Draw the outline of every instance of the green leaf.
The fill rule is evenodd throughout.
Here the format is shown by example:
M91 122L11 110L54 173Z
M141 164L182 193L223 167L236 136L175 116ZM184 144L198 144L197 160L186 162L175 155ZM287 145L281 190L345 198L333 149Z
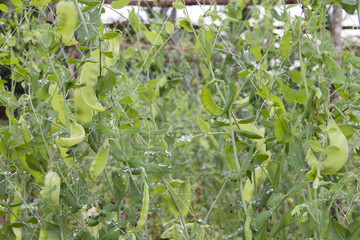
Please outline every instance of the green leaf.
M77 0L80 2L78 3L84 4L90 6L95 6L101 3L100 0Z
M131 0L118 0L116 1L115 1L111 3L111 7L115 9L120 9L126 6L130 3Z
M301 73L295 70L292 70L291 73L292 78L295 83L300 83L302 82L302 78Z
M344 83L346 79L346 76L345 76L343 71L337 63L332 57L328 56L327 59L327 64L330 74L330 78L334 81L331 83Z
M357 8L358 1L356 0L339 0L339 2L346 12L350 14L354 14L354 13Z
M280 43L280 50L282 58L286 61L288 60L292 49L291 48L291 36L289 31L287 31L283 36Z
M174 32L174 25L170 22L167 21L165 24L165 29L168 34L173 34Z
M305 104L307 101L308 100L306 94L306 90L304 89L300 89L296 94L295 98L297 103L301 104Z
M146 170L151 173L154 175L152 176L162 177L167 175L171 173L172 172L172 168L170 166L164 165L160 165L151 163L146 165Z
M348 59L348 60L355 68L360 69L360 57L353 56Z
M99 125L98 123L95 127L96 130L101 133L105 135L106 136L113 136L117 135L117 132L107 127L105 124L101 123Z
M272 229L270 233L271 238L272 237L276 236L279 232L290 224L291 216L291 212L287 211L289 212L287 212L281 216L280 220L278 221Z
M104 33L103 35L103 39L108 40L114 39L115 38L119 36L119 32L110 32L108 33ZM102 53L104 53L103 51Z
M147 32L144 32L146 38L154 45L159 45L163 44L163 40L161 36L155 33L150 31L145 31Z
M130 135L138 133L140 131L139 128L138 128L134 126L132 127L121 129L120 134L123 135Z
M295 137L295 141L290 145L288 160L289 160L289 163L292 169L299 174L302 174L304 171L304 165L305 153L302 145L302 141L300 139L296 138Z
M193 32L192 24L186 19L184 19L180 21L180 25L188 32Z
M200 118L197 118L197 121L201 131L204 133L209 133L210 131L210 126L207 122Z
M283 95L285 99L288 103L292 103L294 102L296 97L295 98L295 94L293 90L287 85L283 85L282 90Z
M181 1L181 0L176 1L178 2L173 2L172 5L173 7L179 10L186 8L185 7L185 6Z
M261 47L251 47L251 49L250 49L253 56L256 62L257 60L257 62L260 61L262 58Z
M8 11L8 7L4 4L0 4L0 11L7 12Z
M50 3L51 0L33 0L29 3L35 6L42 7L43 7L49 3Z
M113 171L111 175L111 177L113 184L115 192L115 196L116 202L119 206L122 200L125 195L126 191L126 186L123 179L121 175L122 173L119 171Z
M320 152L322 149L320 143L316 141L312 140L310 140L309 143L310 148L314 151L316 152Z
M279 142L284 144L285 143L289 142L291 139L291 130L290 130L286 121L283 117L282 117L278 119L275 124L275 136L278 140Z
M344 240L347 239L347 234L350 234L350 231L339 223L334 219L332 217L330 224L329 233L330 239Z
M248 138L251 139L262 139L263 137L254 132L243 130L238 129L234 129L234 132L238 134Z
M129 15L129 20L133 28L136 32L140 31L140 21L138 17L135 12L135 8L132 8L132 9Z

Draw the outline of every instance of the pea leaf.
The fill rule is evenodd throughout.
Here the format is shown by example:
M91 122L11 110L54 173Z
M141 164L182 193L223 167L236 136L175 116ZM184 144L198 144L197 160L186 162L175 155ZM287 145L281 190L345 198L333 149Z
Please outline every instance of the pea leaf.
M168 34L173 34L174 32L174 25L170 22L167 21L165 24L165 29Z
M288 60L292 49L291 48L291 36L288 30L283 36L280 43L280 49L281 55L286 62Z
M96 130L101 133L105 135L106 136L113 136L117 135L117 132L107 127L105 124L101 123L99 125L98 123L95 127Z
M131 0L118 0L116 1L115 1L111 3L111 7L115 9L120 9L126 6L130 3Z
M0 11L7 12L8 11L8 7L4 4L0 4Z
M290 141L291 139L291 130L290 130L288 125L286 121L283 117L282 117L278 119L275 124L275 136L279 141L281 143L286 143Z
M161 36L155 33L150 31L145 31L147 32L144 32L146 38L154 45L159 45L163 44L163 40Z
M180 25L188 32L193 32L193 29L191 23L186 19L184 19L180 21Z
M316 141L312 140L310 140L309 143L310 148L314 151L316 152L320 152L322 149L320 143Z
M160 165L151 163L146 165L146 170L151 173L154 175L152 176L162 177L171 173L172 172L172 168L170 166L164 165Z
M201 131L204 133L209 133L210 131L210 126L207 122L200 118L197 118L197 121Z
M185 9L185 5L179 0L177 2L173 2L172 5L173 7L179 10L183 9L184 7Z

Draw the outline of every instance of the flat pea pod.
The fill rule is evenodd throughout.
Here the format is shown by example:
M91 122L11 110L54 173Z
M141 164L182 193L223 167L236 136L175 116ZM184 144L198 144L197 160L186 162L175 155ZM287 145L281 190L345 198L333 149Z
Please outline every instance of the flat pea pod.
M58 24L57 26L56 37L61 40L61 42L67 45L72 45L77 42L76 41L72 41L74 37L74 32L77 26L78 14L77 8L73 0L69 1L63 0L61 1L60 1L56 7L57 20Z
M97 98L96 93L96 86L98 78L100 74L100 63L98 62L86 62L83 67L79 80L79 84L84 84L85 86L79 89L82 97L86 105L95 111L102 112L106 110L106 108L101 104ZM91 53L90 60L97 61L101 60L100 59L100 50L95 50L95 51Z
M69 111L67 108L65 111L65 105L64 98L62 94L59 94L58 90L59 90L56 84L51 84L48 91L51 97L50 103L54 110L54 111L58 111L58 118L61 124L64 124L62 125L66 126L66 112L70 112Z
M75 120L79 123L86 122L90 122L92 121L93 113L93 109L88 106L82 96L81 93L80 89L75 89L74 94L74 102L75 116Z
M329 146L334 146L339 149L333 153L328 155L324 161L319 161L314 155L309 148L306 158L307 163L311 166L319 169L321 174L327 175L336 173L338 171L343 167L347 160L348 156L348 145L347 140L345 136L339 128L336 123L333 119L328 121L327 130L328 132Z
M214 102L212 98L211 91L212 86L217 82L220 82L220 80L218 80L214 79L206 84L203 89L201 93L201 100L203 105L208 112L215 116L221 116L223 111L223 109Z
M109 152L110 148L109 139L106 139L101 147L96 154L90 166L89 170L90 176L94 179L96 179L99 174L104 170L107 164L109 157Z
M136 227L132 230L126 231L129 233L135 233L142 229L143 227L146 223L148 217L149 207L149 201L150 203L149 194L149 188L145 178L146 176L145 170L142 167L142 176L144 183L144 189L142 202L143 202L142 210Z
M262 167L258 166L253 173L250 182L250 179L248 179L244 187L244 197L246 202L250 202L253 198L255 195L255 179L256 181L256 187L257 191L259 191L267 176L267 171Z
M81 142L82 142L85 137L85 131L83 127L75 121L71 119L70 120L70 137L66 138L61 138L61 137L56 140L57 144L59 144L60 147L65 148L71 147Z
M46 199L49 197L51 202L52 202L53 206L58 206L60 201L60 190L61 182L60 178L57 173L50 170L46 175L45 177L44 184L44 191L43 193Z

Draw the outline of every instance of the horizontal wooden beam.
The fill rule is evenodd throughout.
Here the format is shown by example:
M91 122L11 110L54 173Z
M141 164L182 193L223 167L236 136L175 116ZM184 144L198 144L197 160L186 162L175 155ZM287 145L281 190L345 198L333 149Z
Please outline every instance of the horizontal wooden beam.
M152 7L156 6L159 7L171 7L173 2L175 2L178 0L156 0L158 1L150 0L131 0L129 4L127 5L131 6ZM230 0L182 0L187 6L200 5L215 5L213 4L222 5L227 5L232 1ZM286 0L285 3L288 4L298 4L298 0ZM105 0L105 4L110 4L117 0ZM247 1L246 5L248 6L253 5L252 1Z

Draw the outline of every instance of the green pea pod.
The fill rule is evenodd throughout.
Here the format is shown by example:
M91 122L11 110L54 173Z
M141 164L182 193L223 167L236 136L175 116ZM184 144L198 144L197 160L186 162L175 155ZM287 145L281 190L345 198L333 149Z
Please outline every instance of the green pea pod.
M79 80L79 84L84 84L85 86L79 89L82 97L86 105L95 111L102 112L106 110L106 108L102 106L102 105L97 98L96 93L96 86L98 78L100 74L100 63L98 62L86 62L83 67ZM95 50L90 56L90 60L99 61L100 56L100 52L99 50Z
M93 113L93 109L88 106L83 98L81 94L80 89L75 89L74 94L74 101L75 117L76 121L80 123L85 122L90 122L92 121Z
M85 131L83 127L75 121L71 119L70 120L70 137L66 138L58 138L57 141L57 145L58 143L60 147L65 148L71 147L81 142L82 142L85 137Z
M99 174L104 170L107 164L109 157L109 152L110 148L109 139L106 139L103 145L98 151L91 164L89 170L90 176L94 179L96 179Z
M67 109L65 110L65 106L64 99L63 95L58 93L58 89L59 90L56 84L51 84L49 87L49 93L51 97L51 98L50 102L54 110L59 112L58 116L59 122L65 126L66 126L66 111L69 112L69 110Z
M314 155L309 148L306 158L307 163L311 166L320 169L320 173L326 175L330 174L334 174L342 168L346 162L348 157L348 145L347 140L345 136L339 128L336 123L332 118L328 123L327 128L328 132L329 146L333 146L339 149L333 153L328 155L324 161L319 161Z
M77 25L78 15L78 13L77 8L73 0L69 1L63 0L61 1L60 1L56 7L57 20L58 24L57 26L56 37L61 40L61 42L67 45L72 45L76 43L76 40L72 41L74 37L74 32Z
M142 167L142 176L144 183L144 187L143 200L142 198L143 204L142 209L136 228L132 230L126 231L129 233L135 233L142 229L146 222L148 217L149 207L149 200L150 202L149 195L149 188L145 178L146 174L144 169Z
M211 92L211 88L216 82L220 82L220 80L218 80L214 79L205 85L201 93L201 99L202 103L207 111L213 115L216 116L221 116L223 112L223 109L214 102L212 98Z
M232 143L228 142L226 142L225 147L225 160L227 165L231 170L236 171L237 171L237 167L238 163L237 162L238 160L234 158L233 148Z
M258 193L267 176L267 174L266 170L259 166L259 167L256 168L252 175L251 180L251 182L249 178L247 181L244 188L244 197L246 202L250 202L253 198L255 195L255 179L256 181L256 188ZM254 176L255 174L255 178Z
M60 178L57 173L50 170L46 175L45 177L44 186L44 191L43 193L46 199L47 198L49 197L53 205L54 206L58 206L60 201L60 190L61 182Z
M225 114L227 114L233 103L235 99L237 92L237 91L234 79L229 81L228 92L228 96L225 105L222 110L221 116Z

